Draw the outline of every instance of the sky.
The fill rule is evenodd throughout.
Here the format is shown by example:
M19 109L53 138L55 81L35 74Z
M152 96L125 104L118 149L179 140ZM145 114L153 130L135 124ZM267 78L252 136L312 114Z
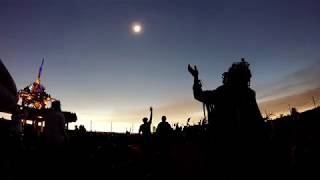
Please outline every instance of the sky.
M148 117L150 105L154 108L154 127L159 122L162 115L166 115L170 123L186 124L187 118L191 117L191 122L196 123L203 117L202 105L193 98L192 89L193 79L187 71L187 64L197 65L204 89L214 89L221 84L221 74L227 70L233 62L238 61L243 57L249 62L253 76L251 80L251 87L255 90L261 113L288 113L288 106L303 110L313 106L312 97L320 103L320 35L320 2L316 0L244 0L240 1L236 0L116 0L0 0L0 57L14 78L19 90L35 81L42 58L45 59L42 77L42 83L50 94L61 101L63 110L77 113L78 117L77 125L84 124L89 129L100 131L111 130L121 132L128 130L137 132L143 117ZM142 24L143 32L135 35L131 29L131 25L138 22Z

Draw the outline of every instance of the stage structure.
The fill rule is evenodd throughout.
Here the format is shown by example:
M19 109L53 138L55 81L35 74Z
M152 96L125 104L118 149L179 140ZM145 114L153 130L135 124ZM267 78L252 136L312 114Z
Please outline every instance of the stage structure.
M41 129L42 132L44 124L45 123L45 119L43 118L45 115L49 110L47 106L58 99L51 97L51 95L46 92L46 88L41 84L41 75L43 70L44 60L43 58L39 69L38 75L35 81L27 86L23 89L18 91L19 97L21 101L21 109L25 110L26 114L25 112L24 125L26 122L26 120L31 120L33 125L36 129ZM66 121L66 128L68 128L68 124L71 122L75 122L77 121L77 117L75 113L67 112L63 111Z

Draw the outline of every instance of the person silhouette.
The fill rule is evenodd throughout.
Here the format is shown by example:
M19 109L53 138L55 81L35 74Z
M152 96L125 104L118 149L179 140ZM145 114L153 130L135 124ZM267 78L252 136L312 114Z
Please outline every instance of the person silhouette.
M61 176L61 172L57 170L57 164L61 168L66 168L65 164L60 163L65 161L66 155L65 151L66 145L67 136L65 128L65 122L66 122L64 114L61 111L61 106L60 101L56 100L51 103L51 107L48 111L44 116L45 123L44 134L44 146L43 162L43 173L48 176L49 175L55 179Z
M11 119L11 134L16 137L20 137L22 133L22 125L21 121L23 117L22 116L22 111L18 105L15 110L12 112Z
M142 134L143 137L148 138L151 136L151 129L152 119L153 113L153 109L154 108L150 107L150 117L148 122L148 118L146 117L144 117L142 121L143 121L143 124L141 124L139 130L139 134Z
M81 136L85 135L87 131L85 127L83 126L85 125L80 125L79 128L79 133Z
M150 107L150 114L149 121L147 117L142 118L143 124L140 125L139 129L139 133L141 136L141 142L140 146L143 153L143 159L142 161L144 166L148 167L150 163L150 156L152 151L153 145L152 140L151 127L153 116L153 109L154 108Z
M165 120L167 120L166 116L162 116L161 121L158 125L157 128L156 133L159 137L159 138L163 140L167 140L171 134L172 132L172 128L170 124Z
M188 70L194 78L193 93L195 99L205 104L207 108L208 114L209 131L211 142L215 148L210 151L213 159L216 163L216 168L219 167L217 171L223 176L223 174L230 174L230 171L238 171L238 175L246 171L241 171L245 166L240 163L245 161L250 165L245 167L254 169L254 164L257 165L259 160L266 135L265 130L265 125L256 101L255 93L250 87L251 72L249 68L249 63L243 59L239 62L233 63L227 72L223 73L223 84L214 90L202 90L202 86L198 76L199 74L196 66L192 67L188 64Z
M66 139L65 122L66 121L64 115L61 111L61 106L60 101L53 101L51 107L49 111L45 116L45 128L44 132L45 136L45 144L51 147L56 148L60 148L64 143Z

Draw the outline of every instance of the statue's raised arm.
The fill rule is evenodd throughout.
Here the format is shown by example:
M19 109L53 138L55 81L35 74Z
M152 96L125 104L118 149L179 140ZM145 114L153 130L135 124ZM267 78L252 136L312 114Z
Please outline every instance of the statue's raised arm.
M198 74L199 74L196 66L195 65L192 69L192 67L189 63L188 65L188 70L192 76L196 79L198 79Z
M207 103L213 100L214 99L214 95L213 91L203 91L202 88L201 80L200 82L198 75L199 77L199 73L196 65L192 67L189 63L188 66L188 70L189 72L194 78L193 90L194 98L199 101L205 103Z

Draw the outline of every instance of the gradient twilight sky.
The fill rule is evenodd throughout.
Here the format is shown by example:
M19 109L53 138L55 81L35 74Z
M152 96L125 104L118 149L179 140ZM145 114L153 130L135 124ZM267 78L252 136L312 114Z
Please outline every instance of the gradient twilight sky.
M232 62L245 58L249 61L253 73L252 88L256 90L257 98L262 114L265 110L275 113L287 111L289 104L301 110L312 105L312 95L319 103L320 95L320 14L320 1L316 0L233 0L160 0L57 0L53 1L35 0L0 0L0 57L14 78L19 90L35 80L41 59L45 58L42 82L52 96L62 101L63 109L78 113L78 124L85 124L90 130L90 120L94 130L110 130L112 121L113 131L126 131L133 125L136 133L143 117L149 115L149 105L154 107L154 126L158 123L162 115L166 115L171 123L178 122L185 124L187 118L192 117L193 122L197 122L202 114L202 105L193 99L192 90L193 81L186 69L188 63L197 65L205 89L213 89L221 84L221 74L228 69ZM132 33L130 27L133 22L143 23L143 33L138 35Z

